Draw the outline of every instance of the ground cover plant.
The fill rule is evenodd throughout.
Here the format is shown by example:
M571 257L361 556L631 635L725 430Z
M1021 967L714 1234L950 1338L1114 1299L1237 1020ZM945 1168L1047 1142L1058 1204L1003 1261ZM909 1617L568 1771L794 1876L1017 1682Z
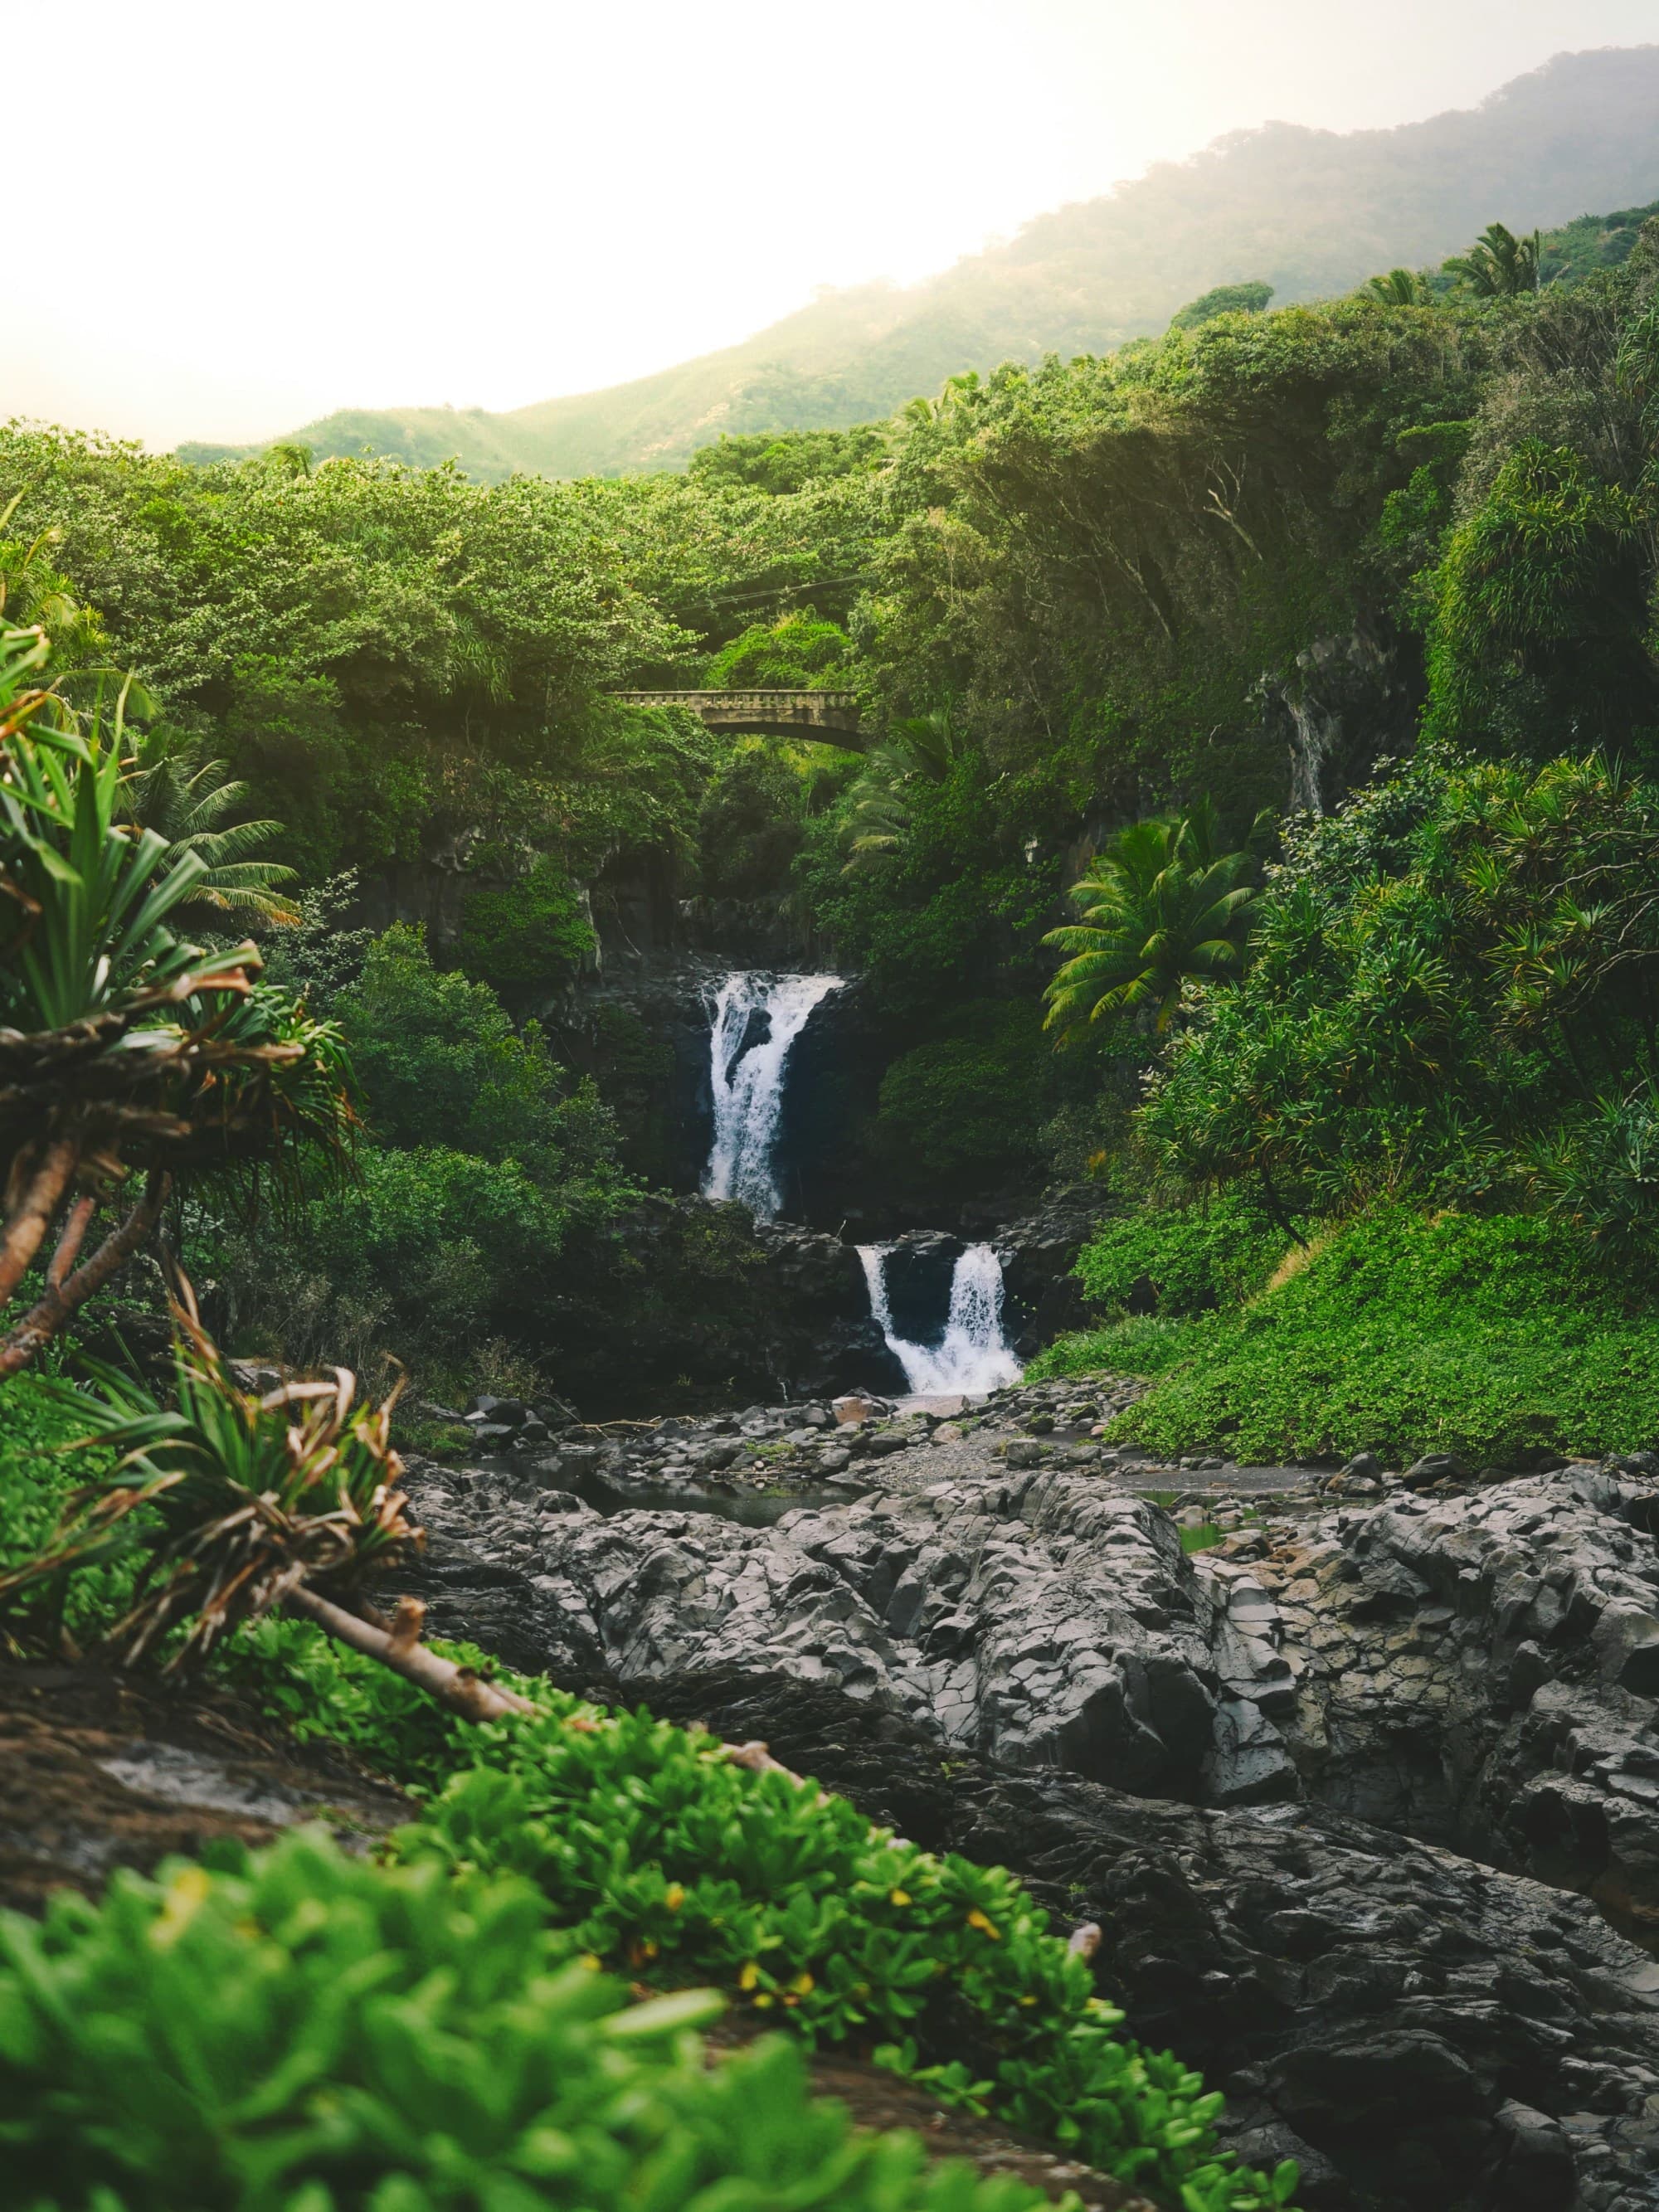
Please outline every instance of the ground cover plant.
M214 1866L173 1860L152 1880L118 1872L100 1905L60 1890L40 1924L10 1913L0 1919L0 2141L6 2147L8 2201L31 2212L760 2212L833 2205L848 2212L1018 2212L1046 2200L1029 2186L927 2163L915 2136L854 2137L838 2107L810 2100L798 2051L775 2037L709 2068L693 2030L723 2008L714 1991L686 1990L629 2006L621 1983L596 1972L570 1931L550 1926L537 1891L521 1879L453 1879L433 1863L387 1869L349 1859L321 1836L300 1836Z
M1650 1447L1659 1431L1659 1304L1650 1280L1607 1270L1568 1226L1534 1216L1425 1212L1399 1203L1374 1208L1312 1237L1307 1251L1287 1246L1278 1273L1244 1301L1191 1317L1157 1316L1062 1337L1032 1364L1033 1378L1104 1368L1155 1377L1153 1389L1115 1424L1111 1434L1170 1454L1211 1448L1258 1463L1373 1449L1397 1466L1428 1451L1456 1450L1474 1465L1526 1465L1540 1455L1591 1455ZM1156 1243L1156 1224L1147 1223L1142 1243Z
M301 1734L332 1735L422 1788L422 1815L395 1841L400 1863L441 1865L458 1875L512 1873L533 1881L553 1921L605 1966L657 1981L711 1980L738 2006L812 2037L873 2045L950 2093L970 2087L952 2052L964 2040L983 2058L981 2094L994 2112L1195 2212L1287 2203L1295 2188L1289 2166L1269 2180L1242 2172L1216 2149L1211 2124L1221 2100L1176 2059L1119 2039L1121 2016L1093 1996L1091 1971L1010 1875L953 1856L939 1859L872 1828L851 1806L779 1771L749 1771L714 1739L635 1713L607 1715L526 1677L502 1678L536 1707L529 1719L475 1727L443 1716L392 1678L322 1644L298 1624L270 1621L234 1657L242 1679Z

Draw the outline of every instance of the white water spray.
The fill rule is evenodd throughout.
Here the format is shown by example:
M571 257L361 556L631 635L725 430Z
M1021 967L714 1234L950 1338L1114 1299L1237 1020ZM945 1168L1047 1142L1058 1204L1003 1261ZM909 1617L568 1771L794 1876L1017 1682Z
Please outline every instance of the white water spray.
M981 1395L1020 1380L1024 1370L1006 1340L1001 1323L1004 1291L1001 1267L993 1246L981 1243L965 1248L953 1271L946 1328L940 1345L931 1347L896 1335L885 1279L885 1262L891 1246L858 1247L869 1288L872 1314L903 1369L912 1392L919 1395Z
M736 971L725 978L717 999L711 1041L711 1075L714 1121L714 1141L702 1186L704 1195L715 1200L736 1199L748 1205L758 1218L772 1218L782 1201L773 1163L782 1107L785 1066L791 1048L819 1001L841 985L842 978L821 975L772 975ZM752 1017L757 1013L769 1018L769 1032L745 1051L742 1047Z

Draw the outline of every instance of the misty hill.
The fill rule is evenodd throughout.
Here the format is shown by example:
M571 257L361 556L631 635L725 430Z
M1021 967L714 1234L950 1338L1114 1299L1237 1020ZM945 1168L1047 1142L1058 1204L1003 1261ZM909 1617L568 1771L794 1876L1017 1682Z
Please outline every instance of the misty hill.
M1497 218L1517 232L1573 224L1555 259L1575 272L1621 245L1619 222L1572 223L1587 209L1629 208L1659 194L1659 46L1564 55L1505 86L1477 107L1392 129L1340 134L1279 123L1227 136L1190 161L1164 164L1107 195L1038 217L1010 242L908 289L882 283L831 292L743 343L631 383L500 413L427 407L339 411L290 434L323 456L372 451L427 465L453 455L473 477L494 481L516 470L562 476L677 466L719 434L842 426L882 416L954 374L1012 360L1097 351L1163 330L1182 303L1222 283L1264 279L1282 304L1335 295L1391 265L1436 265ZM186 459L206 460L240 449L194 445L179 449Z

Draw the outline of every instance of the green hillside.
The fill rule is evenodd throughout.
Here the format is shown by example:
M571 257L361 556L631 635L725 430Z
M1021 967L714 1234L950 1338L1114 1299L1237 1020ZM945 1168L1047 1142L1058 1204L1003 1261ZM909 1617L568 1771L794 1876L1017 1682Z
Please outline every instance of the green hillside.
M907 289L879 283L829 294L744 342L628 384L499 414L432 407L341 410L290 434L323 456L374 452L424 465L453 456L471 477L494 482L518 470L562 477L676 466L720 434L836 426L879 417L963 370L1103 349L1163 330L1180 306L1213 286L1249 278L1270 283L1279 304L1333 295L1392 265L1436 265L1492 221L1552 230L1547 276L1622 258L1635 233L1626 217L1584 218L1584 208L1628 209L1659 192L1659 46L1565 55L1504 87L1480 106L1395 128L1342 135L1279 123L1227 137L1188 162L1164 164L1109 194L1040 216L1011 242ZM182 457L205 462L239 449L187 445Z

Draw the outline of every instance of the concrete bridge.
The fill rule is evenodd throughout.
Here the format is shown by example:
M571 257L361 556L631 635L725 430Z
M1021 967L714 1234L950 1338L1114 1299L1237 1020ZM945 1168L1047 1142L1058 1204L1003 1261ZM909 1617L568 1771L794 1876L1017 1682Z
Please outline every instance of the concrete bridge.
M733 733L771 736L832 744L847 750L863 750L867 741L860 724L855 696L852 692L757 689L754 690L623 691L611 695L622 703L643 707L678 707L696 714L708 728Z

